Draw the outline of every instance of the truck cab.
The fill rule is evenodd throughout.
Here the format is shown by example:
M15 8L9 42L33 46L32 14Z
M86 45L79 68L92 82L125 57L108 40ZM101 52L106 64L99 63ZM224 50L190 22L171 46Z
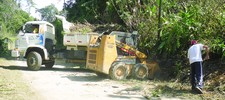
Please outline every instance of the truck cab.
M11 53L12 57L22 57L26 58L28 68L32 70L39 70L41 66L41 65L45 65L45 67L50 68L52 68L54 64L55 61L53 56L54 52L54 47L56 43L55 36L55 28L51 23L44 21L29 21L24 24L17 36L17 39L15 43L15 48Z

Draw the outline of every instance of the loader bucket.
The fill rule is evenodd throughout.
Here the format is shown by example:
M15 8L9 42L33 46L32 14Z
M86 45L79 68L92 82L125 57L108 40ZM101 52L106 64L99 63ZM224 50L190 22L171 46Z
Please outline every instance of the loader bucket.
M148 73L148 77L149 79L153 79L160 74L160 69L159 65L157 61L149 61L151 62L147 62L146 64L149 70Z

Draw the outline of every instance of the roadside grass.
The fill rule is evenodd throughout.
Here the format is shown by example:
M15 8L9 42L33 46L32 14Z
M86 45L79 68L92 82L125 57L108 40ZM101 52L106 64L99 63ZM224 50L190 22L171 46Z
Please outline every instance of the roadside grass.
M151 80L140 80L131 79L127 80L121 81L119 82L123 84L129 85L132 87L124 90L131 91L141 92L139 93L147 98L147 99L152 100L172 99L181 100L225 100L225 96L223 93L216 91L210 91L208 90L209 86L205 86L203 92L204 90L204 94L197 94L192 92L191 89L190 84L188 83L171 82L167 81Z
M12 65L14 62L9 60L9 61L3 58L0 58L0 100L29 100L33 98L35 98L35 93L31 90L29 86L22 78L22 74L17 70L13 70L5 69L5 67L9 67L11 63Z
M210 91L204 90L204 94L197 94L192 92L189 84L185 84L170 82L156 82L158 83L154 89L152 91L148 97L150 98L151 97L167 97L171 98L173 97L178 98L184 100L184 99L187 100L212 100L210 99L219 100L224 100L225 98L225 96L224 96L221 94L214 91ZM206 89L208 88L206 87L205 87Z

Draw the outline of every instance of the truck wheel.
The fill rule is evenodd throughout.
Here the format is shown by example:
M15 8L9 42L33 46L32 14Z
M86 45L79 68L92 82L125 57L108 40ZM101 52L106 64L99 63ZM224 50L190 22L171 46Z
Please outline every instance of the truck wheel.
M133 78L139 79L143 79L147 77L148 75L148 69L146 65L139 63L135 65L134 65L132 69L132 74Z
M114 62L110 68L109 71L109 75L111 79L117 80L121 80L126 79L126 78L128 75L128 71L125 65L125 63L119 62Z
M27 65L30 70L32 70L36 71L40 69L42 63L42 59L40 54L36 52L30 52L27 57Z
M46 63L45 66L47 68L52 68L54 66L55 62L54 59L53 61Z

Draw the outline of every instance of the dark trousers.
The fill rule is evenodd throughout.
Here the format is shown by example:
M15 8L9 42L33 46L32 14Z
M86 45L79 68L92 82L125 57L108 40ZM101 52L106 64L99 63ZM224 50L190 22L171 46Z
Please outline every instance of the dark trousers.
M192 89L194 89L196 87L203 88L203 75L202 66L202 62L195 62L191 64L191 81Z

